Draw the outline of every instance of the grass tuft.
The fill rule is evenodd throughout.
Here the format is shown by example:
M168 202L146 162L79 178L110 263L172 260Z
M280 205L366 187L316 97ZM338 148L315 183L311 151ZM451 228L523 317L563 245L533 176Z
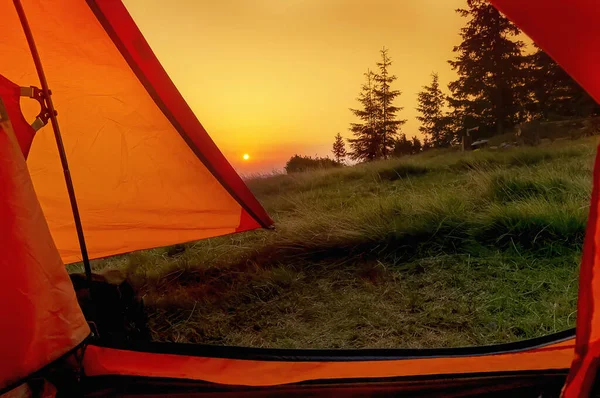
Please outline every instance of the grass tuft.
M400 163L390 168L382 169L377 172L380 179L384 180L393 181L404 178L412 176L420 176L425 174L430 170L426 167L409 163Z

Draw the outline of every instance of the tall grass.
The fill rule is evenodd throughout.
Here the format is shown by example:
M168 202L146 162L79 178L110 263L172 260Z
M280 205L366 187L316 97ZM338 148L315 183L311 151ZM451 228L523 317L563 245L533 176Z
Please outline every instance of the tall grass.
M448 150L337 169L251 179L247 183L276 221L276 231L258 231L187 244L184 252L174 256L162 248L96 262L95 267L125 268L150 310L155 340L278 347L430 347L496 343L538 336L574 325L578 262L582 246L591 189L591 168L596 140L588 139L539 147L463 153Z

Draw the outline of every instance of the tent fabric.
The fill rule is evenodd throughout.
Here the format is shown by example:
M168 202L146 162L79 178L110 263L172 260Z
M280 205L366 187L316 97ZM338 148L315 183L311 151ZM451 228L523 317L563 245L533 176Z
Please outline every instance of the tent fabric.
M2 98L7 115L10 120L20 148L25 158L27 158L35 133L33 129L24 118L20 106L20 86L10 81L0 74L0 98Z
M158 247L270 226L272 221L216 146L166 74L120 0L62 0L60 6L49 0L22 0L23 6L33 33L53 96L73 180L90 258L98 258L142 249ZM47 127L37 132L27 161L35 189L62 259L67 263L81 261L81 256L62 170L51 129ZM0 0L2 31L0 39L0 73L20 86L40 85L12 0ZM22 104L25 113L34 111L35 101Z
M6 109L14 98L10 92L6 95L5 89L12 86L1 80L0 85L0 118L0 191L2 198L0 206L0 267L2 274L0 281L0 301L2 305L2 326L0 330L0 391L54 361L81 343L89 334L89 328L80 309L68 275L54 243L34 190L27 167L22 148L15 134L19 120L13 125L7 115Z
M596 101L600 103L600 76L598 69L600 62L600 54L596 49L600 48L600 7L597 0L530 0L526 1L508 0L490 0L494 5L518 26L545 51L591 95ZM600 311L596 310L600 307L600 252L598 248L600 241L600 227L598 222L600 162L597 158L594 173L594 185L580 274L575 358L564 392L564 397L576 397L588 395L598 370L598 363L600 356Z
M91 396L133 397L154 397L162 395L194 398L222 396L245 397L338 397L378 397L417 396L422 398L453 397L472 397L503 398L508 396L523 397L556 397L560 392L566 377L567 369L558 371L528 371L459 376L453 375L426 378L420 377L369 379L323 380L306 383L296 383L269 387L227 386L197 381L140 377L110 376L87 378L83 380L85 394Z
M522 371L568 369L573 357L574 339L564 341L548 344L544 346L521 351L475 356L445 356L426 358L410 358L391 360L320 361L302 360L298 357L284 358L277 360L236 359L133 351L89 345L84 356L84 366L86 377L114 375L197 380L226 385L238 385L262 387L319 380L366 379L419 376L429 376ZM305 355L310 355L309 349Z

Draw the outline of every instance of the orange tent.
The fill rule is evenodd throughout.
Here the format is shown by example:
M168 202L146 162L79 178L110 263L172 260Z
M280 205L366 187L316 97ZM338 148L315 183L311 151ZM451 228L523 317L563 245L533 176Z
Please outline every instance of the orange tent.
M3 254L0 258L0 266L4 272L0 285L0 298L4 304L2 311L2 326L0 330L0 388L11 385L57 359L83 342L89 333L89 328L78 306L71 282L54 244L31 182L23 154L27 149L27 136L20 140L15 133L16 128L30 127L18 116L20 88L1 78L0 83L0 190L2 196L0 203L0 240Z
M63 262L81 261L77 235L52 130L48 126L35 133L21 114L19 95L33 91L19 88L38 85L38 77L18 13L20 1L0 0L2 34L0 40L0 235L4 276L0 282L0 297L12 305L2 310L4 328L0 328L0 392L8 391L32 375L44 375L44 368L81 347L85 354L72 357L82 366L81 392L92 395L185 394L224 392L247 395L282 394L387 394L401 391L433 396L490 393L536 394L560 390L570 369L565 396L588 395L596 375L600 333L596 304L600 287L597 243L600 163L596 164L593 196L582 265L576 342L572 330L538 339L490 347L429 350L279 350L154 343L104 346L85 340L90 331L79 308ZM60 6L49 0L23 0L23 11L29 21L56 105L90 259L269 226L272 221L216 147L168 77L120 0L61 0ZM593 95L600 100L600 81L594 71L600 57L592 50L600 44L599 9L593 0L582 0L573 4L567 0L492 0Z

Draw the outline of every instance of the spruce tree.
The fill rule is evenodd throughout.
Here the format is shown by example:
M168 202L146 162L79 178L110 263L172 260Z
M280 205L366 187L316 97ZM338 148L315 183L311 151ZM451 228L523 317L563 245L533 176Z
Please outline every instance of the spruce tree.
M367 81L363 85L357 101L363 106L359 109L349 109L361 121L358 123L351 123L350 130L353 134L355 138L348 139L350 146L349 156L354 160L365 161L371 161L377 159L381 154L381 141L379 131L380 110L378 104L375 93L375 74L369 70L364 74Z
M454 137L448 125L448 119L444 114L443 110L445 101L445 98L439 86L439 82L437 73L432 73L432 83L428 86L423 86L423 90L418 93L417 102L418 105L416 109L421 115L416 118L422 123L418 130L429 138L430 142L437 147L448 147L452 142Z
M332 152L337 163L342 163L344 160L347 154L345 146L345 143L340 133L337 133L334 140Z
M461 129L477 124L483 128L494 129L498 135L522 120L524 116L522 110L525 97L524 82L524 58L522 54L524 43L516 39L520 30L486 0L467 0L468 9L457 9L458 14L468 19L466 26L461 29L462 42L452 50L456 53L456 59L449 62L460 78L449 85L452 95L448 100L453 110L453 118Z
M588 117L600 114L600 106L547 54L542 50L538 48L536 52L528 57L529 63L529 76L527 87L532 94L529 110L533 119L548 121L574 117Z
M381 61L377 63L379 72L374 76L377 83L374 93L376 100L379 105L380 113L379 133L381 141L381 154L384 160L393 149L396 136L399 134L401 127L407 120L397 120L397 112L401 111L403 107L394 106L394 100L402 93L398 90L393 90L390 85L398 78L394 75L390 75L389 68L392 64L392 61L388 54L388 50L384 48L380 51L381 57Z

